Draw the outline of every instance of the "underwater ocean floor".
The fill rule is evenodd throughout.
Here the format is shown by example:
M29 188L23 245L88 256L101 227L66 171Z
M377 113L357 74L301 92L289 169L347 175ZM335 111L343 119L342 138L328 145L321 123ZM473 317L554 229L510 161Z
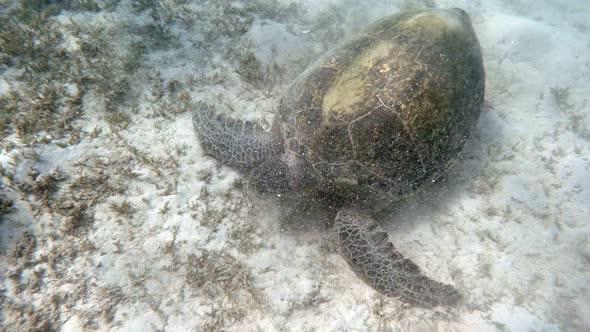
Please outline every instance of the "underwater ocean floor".
M0 329L10 331L38 330L163 331L590 331L590 42L589 1L443 1L262 0L244 1L99 1L35 2L0 0L0 136L2 140L0 202ZM243 118L270 122L281 95L293 79L323 53L354 32L381 17L401 10L424 7L461 7L469 13L481 44L486 72L486 107L463 153L444 180L401 203L395 213L382 222L399 251L417 263L429 277L454 285L465 295L465 303L455 308L418 309L380 295L357 278L339 254L330 229L317 219L301 225L280 224L275 207L254 197L241 175L203 155L192 128L191 104L199 100L211 101Z

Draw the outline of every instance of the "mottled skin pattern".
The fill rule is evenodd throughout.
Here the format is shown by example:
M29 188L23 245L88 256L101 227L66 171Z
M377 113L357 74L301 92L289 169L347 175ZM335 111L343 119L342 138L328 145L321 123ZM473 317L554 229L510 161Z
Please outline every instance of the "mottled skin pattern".
M225 164L238 168L248 176L257 191L267 194L280 194L280 203L293 213L300 213L321 206L332 213L343 256L358 276L380 292L419 306L454 305L461 299L460 293L452 287L430 279L422 274L419 267L405 258L395 248L373 217L389 212L397 200L439 177L459 153L478 119L484 96L484 73L479 45L467 14L459 9L401 13L382 19L328 53L297 78L281 101L273 129L268 133L255 124L236 120L218 114L206 103L198 103L194 113L194 124L204 151Z
M388 236L376 221L372 220L370 216L359 211L345 208L340 210L336 216L335 225L341 244L341 252L356 274L379 291L388 296L398 297L408 303L421 306L426 306L457 303L461 296L459 292L451 286L429 279L422 274L419 267L396 250L392 243L388 241Z
M270 135L258 124L231 119L216 113L213 108L200 101L196 106L199 111L193 113L193 120L195 124L195 128L198 132L203 142L207 142L205 147L210 155L212 155L221 162L229 166L240 169L247 169L254 165L262 164L272 158L283 153L283 145L280 139L280 134L275 127L274 133Z

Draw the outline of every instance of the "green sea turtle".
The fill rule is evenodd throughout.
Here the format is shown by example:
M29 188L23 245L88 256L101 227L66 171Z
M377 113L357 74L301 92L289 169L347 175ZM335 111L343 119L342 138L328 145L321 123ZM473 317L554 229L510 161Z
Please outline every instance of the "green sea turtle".
M419 267L397 251L375 219L393 206L399 199L440 176L459 153L477 121L484 98L484 72L479 44L468 15L461 9L404 12L383 18L329 52L298 77L281 100L272 128L266 132L259 123L236 120L220 114L210 105L199 101L194 107L193 122L203 150L215 159L244 173L258 192L280 197L279 202L297 213L319 205L334 213L334 224L342 254L357 275L378 291L419 306L454 305L462 298L454 287L430 279L422 274Z

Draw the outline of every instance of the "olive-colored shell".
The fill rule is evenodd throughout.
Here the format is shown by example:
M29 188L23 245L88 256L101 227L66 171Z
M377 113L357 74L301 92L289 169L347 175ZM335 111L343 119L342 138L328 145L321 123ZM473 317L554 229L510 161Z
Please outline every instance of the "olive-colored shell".
M279 116L287 154L300 163L304 161L312 170L317 181L313 186L329 193L350 192L374 193L368 199L383 195L380 199L390 200L412 191L422 184L439 175L458 154L477 121L484 98L484 72L479 44L468 16L460 9L412 12L390 16L375 23L323 57L297 79L281 102Z

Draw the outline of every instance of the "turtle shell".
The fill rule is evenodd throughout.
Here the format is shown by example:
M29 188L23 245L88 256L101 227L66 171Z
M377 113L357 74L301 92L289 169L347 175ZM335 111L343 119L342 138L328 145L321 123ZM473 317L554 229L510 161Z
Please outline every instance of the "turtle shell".
M484 72L480 47L468 15L461 9L408 12L381 19L328 53L297 78L280 103L278 117L285 142L285 150L292 160L307 164L317 181L314 186L330 193L369 191L389 201L412 191L441 174L457 156L477 121L484 99Z

